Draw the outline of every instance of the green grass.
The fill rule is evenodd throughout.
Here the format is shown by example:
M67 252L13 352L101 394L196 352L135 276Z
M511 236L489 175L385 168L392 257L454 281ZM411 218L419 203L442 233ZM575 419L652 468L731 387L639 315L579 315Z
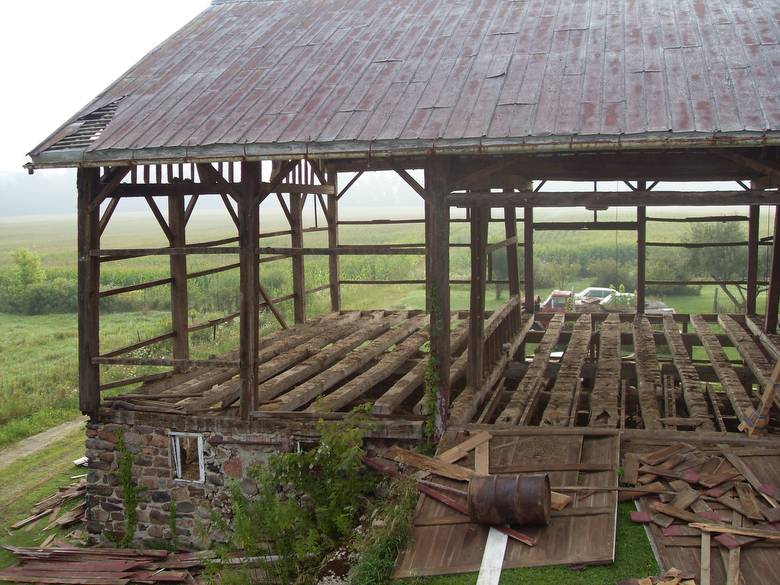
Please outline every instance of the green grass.
M15 531L8 530L12 524L30 515L30 508L37 502L55 492L58 488L72 483L71 476L85 473L85 468L73 466L72 461L84 455L84 434L81 429L71 433L55 444L37 453L22 459L0 470L0 545L8 544L18 546L39 546L54 530L43 531L44 527L49 524L51 518L47 516L34 523ZM14 556L4 549L0 548L0 568L14 564ZM57 534L64 534L61 530Z
M643 526L630 521L629 512L635 509L631 502L619 504L616 540L615 561L613 565L593 566L584 568L550 567L515 569L502 571L500 585L605 585L615 583L623 579L644 577L658 574L659 569L646 536ZM420 585L474 585L476 578L475 573L462 575L420 578L393 581L397 585L409 584Z

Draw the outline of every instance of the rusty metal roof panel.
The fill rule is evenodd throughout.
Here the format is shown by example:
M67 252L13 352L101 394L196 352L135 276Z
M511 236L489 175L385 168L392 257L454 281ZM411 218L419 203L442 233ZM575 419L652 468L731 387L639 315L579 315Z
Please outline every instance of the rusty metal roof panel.
M35 164L57 166L125 160L290 155L334 156L340 153L422 153L437 150L561 149L571 145L640 144L644 140L668 143L777 143L780 139L780 0L393 0L219 0L155 49L30 153Z

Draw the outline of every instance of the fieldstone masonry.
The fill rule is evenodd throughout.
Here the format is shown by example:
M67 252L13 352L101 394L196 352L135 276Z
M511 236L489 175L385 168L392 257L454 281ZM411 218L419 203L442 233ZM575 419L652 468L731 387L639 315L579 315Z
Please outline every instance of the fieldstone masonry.
M257 487L246 473L251 466L266 463L270 454L289 450L295 447L292 440L273 435L203 432L204 445L205 482L197 482L174 479L175 474L171 451L170 429L137 424L109 422L93 423L87 425L86 455L89 459L86 500L87 506L87 531L91 543L110 543L123 535L126 527L122 486L119 479L117 442L121 428L127 448L134 455L133 479L140 488L137 527L133 541L149 546L159 546L172 541L169 518L171 502L175 505L176 541L183 546L203 548L226 539L213 522L214 512L229 520L230 508L225 486L227 481L237 481L247 496L256 493Z

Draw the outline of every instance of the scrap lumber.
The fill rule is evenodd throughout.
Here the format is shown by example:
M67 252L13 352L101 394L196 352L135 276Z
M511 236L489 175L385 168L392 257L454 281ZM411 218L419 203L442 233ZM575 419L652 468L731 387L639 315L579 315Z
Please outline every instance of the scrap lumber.
M371 411L375 414L391 414L417 389L423 384L428 360L422 360L400 379L380 397L375 401ZM464 351L468 338L467 320L452 332L450 342L451 351L452 355L458 355Z
M680 378L684 402L691 418L702 419L698 427L702 430L711 431L715 428L710 416L706 398L702 390L703 386L697 371L690 358L677 324L671 314L665 314L663 318L664 330L666 341L672 355L673 362Z
M718 447L731 464L744 478L761 496L772 508L778 508L780 505L774 498L765 492L765 487L762 483L749 467L744 462L728 445L720 444Z
M691 321L712 364L714 370L740 422L747 422L754 411L752 402L731 364L717 338L711 331L709 326L700 315L691 315Z
M734 484L741 507L744 511L742 514L751 520L762 521L764 517L753 490L747 483L741 482Z
M763 323L758 320L755 316L749 315L745 315L745 323L750 333L756 337L772 359L776 360L780 359L780 335L776 334L768 333L763 330Z
M707 532L703 530L701 537L701 546L700 563L701 567L700 572L700 585L711 585L711 535Z
M698 529L705 533L710 533L729 534L762 539L774 542L780 542L780 532L773 530L768 530L752 528L727 526L722 524L717 524L706 522L691 522L689 525L694 528Z
M395 322L383 318L381 312L377 312L369 320L361 320L346 337L342 335L329 337L332 341L325 348L310 354L309 357L289 369L284 369L278 374L258 386L258 403L271 401L298 384L325 370L336 363L354 349L366 342L386 332ZM265 407L261 406L260 411Z
M448 463L454 463L463 458L472 450L478 446L489 441L493 437L488 431L481 431L472 435L462 442L452 447L441 453L436 455L436 458Z
M549 400L542 417L540 426L568 426L572 411L578 406L573 402L581 383L581 371L588 354L592 330L591 314L583 314L577 320L562 360Z
M392 350L382 356L378 363L346 384L322 399L314 402L315 403L306 410L310 412L334 412L350 404L376 385L390 376L407 361L420 351L421 345L428 340L430 334L426 331L419 331L406 339Z
M610 313L601 326L599 334L599 350L596 375L590 395L590 411L589 426L606 427L616 427L619 419L619 404L621 373L621 342L620 319L619 315L615 313Z
M544 377L551 353L557 343L563 328L565 317L561 312L553 316L548 325L541 342L536 347L533 360L525 375L518 385L507 405L496 420L496 424L517 424L527 409L533 409L538 395L534 395L534 400L530 401L534 390L538 388L540 382Z
M468 481L475 475L475 471L462 466L450 463L395 446L385 452L384 457L409 466L451 479L461 481Z
M260 407L260 410L275 411L292 411L310 402L378 357L389 348L405 339L425 325L428 317L423 315L402 322L362 347L347 353L342 359L320 373L280 397L274 402ZM340 344L336 343L334 347Z
M660 381L660 372L652 326L646 317L638 315L632 325L636 360L636 367L638 383L638 394L643 424L645 429L656 430L663 428L660 419L656 389Z
M498 585L500 580L502 568L508 542L508 536L495 528L491 527L488 533L487 539L477 580L476 585Z

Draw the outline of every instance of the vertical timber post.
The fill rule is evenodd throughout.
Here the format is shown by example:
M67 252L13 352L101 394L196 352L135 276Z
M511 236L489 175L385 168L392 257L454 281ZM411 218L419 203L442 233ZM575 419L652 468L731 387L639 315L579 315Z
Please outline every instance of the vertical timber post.
M189 339L187 265L187 255L170 255L171 293L171 306L172 328L175 334L173 346L173 355L174 359L189 360ZM179 186L176 194L168 196L168 221L171 234L170 245L175 248L184 248L186 244L186 219L184 199L184 194ZM187 369L186 364L177 364L174 371L181 372Z
M467 385L477 391L481 386L484 364L484 320L486 287L485 283L486 263L486 249L490 210L484 207L473 207L471 211L470 226L471 283L470 296L469 331L467 377Z
M759 245L760 213L760 206L752 204L749 208L748 229L748 248L747 271L747 294L745 310L746 314L752 315L756 314L756 309L758 289L757 283L758 279Z
M449 247L450 211L447 199L449 192L448 180L450 161L445 157L432 157L427 163L425 169L425 187L429 197L429 212L427 220L430 239L427 255L427 265L430 269L429 289L430 301L431 357L435 360L438 389L434 425L434 437L437 441L444 433L448 417L450 396L450 318Z
M636 314L645 314L646 283L646 206L641 206L636 208L637 228L637 278L636 301ZM646 191L646 181L639 181L637 191Z
M302 254L297 253L292 255L292 271L294 300L294 318L296 323L304 323L306 319L305 277L304 264L304 258ZM303 248L303 226L302 228L304 195L300 194L290 194L291 236L291 246L295 249L299 249Z
M517 241L506 248L507 271L508 287L510 296L513 297L519 295L520 291L518 253ZM506 239L517 238L517 229L516 208L507 206L504 210L505 236Z
M92 417L96 417L100 404L100 379L99 366L92 363L92 358L99 356L99 297L100 261L99 257L90 255L93 250L98 250L100 246L99 225L100 206L91 207L100 187L99 168L81 168L77 170L78 214L78 337L79 359L79 398L80 410Z
M426 250L425 262L426 298L426 312L430 314L432 301L433 289L432 271L431 262L432 254L430 253L432 244L431 223L431 205L429 201L424 201L424 216L425 220L424 229L424 235Z
M535 304L534 287L534 261L533 257L534 253L533 239L534 229L533 225L534 221L533 207L527 205L524 209L524 282L525 308L527 312L533 313Z
M240 197L238 203L240 258L240 346L239 352L241 393L240 412L242 418L247 420L256 407L257 371L257 361L259 337L259 267L257 252L259 242L260 166L260 162L241 162L241 176Z
M765 326L765 332L774 334L776 332L778 323L778 303L780 303L780 206L775 206L774 211L775 215L774 220L774 224L771 265L769 281L769 286L766 303Z
M328 247L333 250L338 248L339 244L338 229L339 215L338 211L337 178L337 172L329 170L326 173L327 184L333 188L333 193L327 196L328 206L327 212L328 230ZM336 312L341 311L340 267L340 259L339 255L334 253L329 255L329 279L331 306L331 311Z

